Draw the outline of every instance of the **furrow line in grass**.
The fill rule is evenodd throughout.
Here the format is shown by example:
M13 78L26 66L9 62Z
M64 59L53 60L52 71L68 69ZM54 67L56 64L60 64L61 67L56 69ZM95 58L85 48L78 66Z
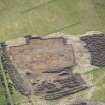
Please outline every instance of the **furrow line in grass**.
M38 5L25 10L21 12L22 14L27 13L33 10L34 9L38 8L42 6L50 3L53 2L58 1L56 0L49 0L46 2L42 3Z
M67 28L73 27L74 26L78 24L80 24L80 22L78 22L68 25L65 26L61 28L59 28L55 30L48 33L45 33L45 35L53 33L60 32Z

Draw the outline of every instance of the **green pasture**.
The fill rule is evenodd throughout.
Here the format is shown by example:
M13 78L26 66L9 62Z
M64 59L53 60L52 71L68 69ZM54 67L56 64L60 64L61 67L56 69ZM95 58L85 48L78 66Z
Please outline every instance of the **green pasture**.
M6 40L13 38L30 34L41 35L45 35L49 33L57 32L59 31L71 34L82 34L88 31L100 31L105 32L104 30L105 26L105 14L104 10L105 6L105 1L103 0L0 0L0 39L1 41Z
M98 101L100 101L105 102L105 92L104 94L105 90L105 68L97 68L99 69L94 69L91 71L87 73L86 74L86 75L90 75L92 79L93 87L95 87L93 93L92 91L92 95L91 100Z

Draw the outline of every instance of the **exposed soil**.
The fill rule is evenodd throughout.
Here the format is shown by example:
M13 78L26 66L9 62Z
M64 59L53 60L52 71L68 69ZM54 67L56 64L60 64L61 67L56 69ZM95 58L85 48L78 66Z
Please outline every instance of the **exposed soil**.
M40 38L38 39L31 39L28 44L27 44L20 46L10 47L8 51L10 56L12 57L12 61L16 64L19 69L19 70L23 70L18 72L23 72L27 74L25 75L31 76L36 78L42 74L40 73L47 72L53 72L59 69L60 70L63 68L61 67L66 67L73 66L75 64L74 59L72 45L65 45L64 43L64 39L62 38L51 39L45 40L41 40Z

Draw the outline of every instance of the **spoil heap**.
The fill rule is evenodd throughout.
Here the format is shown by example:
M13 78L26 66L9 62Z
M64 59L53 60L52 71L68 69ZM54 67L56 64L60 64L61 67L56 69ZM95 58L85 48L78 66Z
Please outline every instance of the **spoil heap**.
M86 43L86 46L85 46L89 51L91 54L91 64L97 66L101 67L105 67L105 35L103 34L93 34L95 35L88 36L84 36L80 38L80 39Z

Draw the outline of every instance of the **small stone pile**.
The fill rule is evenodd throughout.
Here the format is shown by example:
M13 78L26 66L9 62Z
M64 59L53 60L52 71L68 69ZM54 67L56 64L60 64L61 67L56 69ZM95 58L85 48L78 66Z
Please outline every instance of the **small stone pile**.
M95 34L93 35L89 36L91 35L81 37L80 39L86 43L86 46L85 46L89 51L91 54L91 64L97 66L101 67L105 67L105 35L103 34Z

